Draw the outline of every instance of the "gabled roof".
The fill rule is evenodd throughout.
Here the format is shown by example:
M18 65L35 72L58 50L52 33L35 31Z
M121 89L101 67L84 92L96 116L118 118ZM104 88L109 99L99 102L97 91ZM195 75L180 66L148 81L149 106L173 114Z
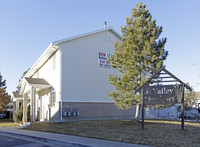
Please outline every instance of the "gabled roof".
M142 87L147 85L151 83L151 82L154 83L153 79L155 79L160 78L161 80L157 82L178 82L188 89L192 91L191 87L190 87L182 81L179 79L174 75L166 69L165 70L165 66L164 66L158 70L154 75L141 86L134 92L136 93L142 89ZM174 80L171 80L163 81L163 79L167 79L170 78ZM161 77L160 77L161 74L167 75L169 76ZM162 72L164 73L161 73Z
M28 71L24 77L31 77L44 63L56 52L59 48L53 45L53 43L51 43L48 47L39 58L34 64ZM21 79L20 83L22 81Z
M29 77L29 78L34 75L34 73L49 59L58 49L59 51L59 44L61 44L61 43L77 39L98 33L106 31L109 31L116 35L119 39L121 39L121 35L114 30L114 29L110 27L108 28L107 28L91 32L83 34L68 38L60 40L50 43L50 45L48 47L35 63L29 70L24 77ZM19 82L19 83L17 87L20 87L22 83L23 79Z
M110 28L101 29L101 30L94 31L79 35L68 38L67 38L53 42L54 45L57 45L61 43L69 41L83 37L84 37L95 34L106 31L110 31L114 34L120 39L121 39L121 35L115 31L112 27L108 27Z
M23 98L23 95L20 95L19 92L13 92L13 96L16 98Z
M45 79L39 78L26 78L25 76L25 79L28 83L30 86L51 86Z

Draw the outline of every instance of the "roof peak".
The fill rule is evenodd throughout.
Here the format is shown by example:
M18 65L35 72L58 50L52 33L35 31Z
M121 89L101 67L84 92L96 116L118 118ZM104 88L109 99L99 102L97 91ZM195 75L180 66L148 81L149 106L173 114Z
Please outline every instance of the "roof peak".
M81 34L74 36L66 38L52 42L53 45L57 45L64 42L72 40L83 37L91 35L102 32L106 31L110 31L116 35L119 39L121 39L121 35L111 27L107 27L109 28L100 29L100 30L93 31L86 33Z

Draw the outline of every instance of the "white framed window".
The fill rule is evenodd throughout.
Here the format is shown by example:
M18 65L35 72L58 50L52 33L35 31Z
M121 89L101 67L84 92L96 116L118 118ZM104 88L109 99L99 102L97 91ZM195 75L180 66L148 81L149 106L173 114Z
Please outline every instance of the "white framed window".
M49 101L49 105L52 106L50 107L55 106L56 98L56 91L52 91L50 94Z
M110 40L110 35L108 34L105 35L105 40L108 41Z
M114 42L114 36L110 34L106 34L105 37L106 42L107 41Z

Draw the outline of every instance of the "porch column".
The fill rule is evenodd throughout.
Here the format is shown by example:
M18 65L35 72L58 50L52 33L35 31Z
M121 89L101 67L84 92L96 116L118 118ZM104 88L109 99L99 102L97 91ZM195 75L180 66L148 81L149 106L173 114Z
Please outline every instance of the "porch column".
M37 109L36 96L36 88L34 88L34 121L38 120L37 119Z
M19 111L19 99L16 99L16 113L20 112Z
M13 117L12 115L13 119L14 120L15 120L16 110L16 102L17 101L13 102Z
M31 117L30 115L31 119L31 122L35 121L35 87L31 87L31 97L30 101L31 99L30 103L31 105L30 109L30 113Z
M23 123L27 122L27 103L28 95L24 94L23 97Z

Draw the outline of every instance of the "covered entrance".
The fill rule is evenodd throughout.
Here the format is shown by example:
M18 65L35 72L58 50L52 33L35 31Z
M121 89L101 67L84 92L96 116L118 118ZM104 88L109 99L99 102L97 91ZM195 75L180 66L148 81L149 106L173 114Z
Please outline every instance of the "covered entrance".
M35 120L40 120L41 116L41 110L42 112L44 108L41 107L44 106L40 104L42 104L42 100L45 94L48 94L51 90L51 86L45 79L37 78L26 78L25 76L24 80L25 84L23 84L24 86L22 90L23 92L23 122L26 123L27 121L27 107L30 103L30 122L37 121Z

